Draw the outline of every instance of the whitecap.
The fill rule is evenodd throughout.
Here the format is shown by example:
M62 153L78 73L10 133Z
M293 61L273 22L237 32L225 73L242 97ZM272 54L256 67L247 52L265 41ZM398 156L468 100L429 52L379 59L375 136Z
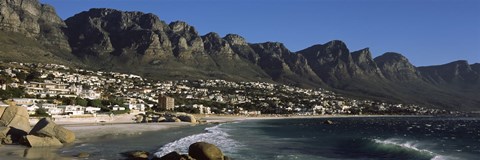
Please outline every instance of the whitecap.
M417 141L408 141L396 138L392 138L383 140L377 139L372 139L375 143L384 145L388 145L393 146L400 147L407 150L411 150L416 152L420 154L427 155L433 157L430 159L435 160L440 160L447 159L451 159L433 152L427 149L423 149L420 147L420 143Z
M188 136L167 144L161 147L155 154L156 157L161 157L169 153L174 151L178 152L182 154L188 153L188 147L192 144L196 142L205 142L210 143L215 145L219 148L225 153L231 153L238 147L239 143L235 140L231 139L229 134L225 132L227 130L221 127L222 124L216 126L210 127L205 129L206 132L204 133Z
M410 141L402 142L402 140L400 139L387 139L385 140L373 139L374 142L381 144L392 145L417 151L427 153L433 156L436 155L436 154L431 151L424 149L419 149L418 147L418 143L417 143Z

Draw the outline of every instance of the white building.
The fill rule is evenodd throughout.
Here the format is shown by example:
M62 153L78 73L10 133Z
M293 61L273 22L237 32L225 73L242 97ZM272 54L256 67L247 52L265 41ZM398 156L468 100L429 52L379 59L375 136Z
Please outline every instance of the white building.
M123 107L116 105L112 105L114 106L109 106L109 108L110 108L114 111L121 111L125 110L125 107Z
M12 100L15 104L19 106L24 105L30 105L42 102L43 101L45 100L30 98L13 98Z
M41 108L35 104L31 104L33 105L21 105L25 107L26 107L27 110L29 115L34 115L37 109Z
M60 115L64 114L65 108L51 107L47 109L47 112L51 115Z
M63 94L68 94L71 90L67 88L68 86L67 84L63 84L47 83L33 82L31 82L27 84L26 83L25 90L27 94L35 95L39 95L42 97L46 97L47 95L51 96L55 96Z
M84 90L80 93L80 97L83 98L92 99L90 100L96 99L100 99L101 95L102 94L93 90Z
M129 109L134 110L145 111L145 104L135 104L129 103L128 105Z
M92 107L90 106L85 108L85 112L92 114L96 114L95 113L100 111L102 109L98 107Z
M58 108L62 108L64 110L64 114L73 115L83 115L85 111L85 107L77 105L59 105Z

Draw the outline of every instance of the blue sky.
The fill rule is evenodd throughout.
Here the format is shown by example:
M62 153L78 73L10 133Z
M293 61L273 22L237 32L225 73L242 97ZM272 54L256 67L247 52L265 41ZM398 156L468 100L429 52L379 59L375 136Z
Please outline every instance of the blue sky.
M239 34L252 43L271 41L283 42L291 51L297 51L316 44L322 44L332 40L343 40L352 52L353 51L369 47L375 57L390 51L400 53L407 57L414 65L419 66L442 64L458 60L467 60L471 63L480 63L480 1L476 0L39 0L43 3L53 5L62 19L70 17L77 13L93 8L110 8L128 11L139 11L147 13L154 13L167 23L178 20L184 21L195 27L201 35L211 32L216 32L223 36L229 33Z

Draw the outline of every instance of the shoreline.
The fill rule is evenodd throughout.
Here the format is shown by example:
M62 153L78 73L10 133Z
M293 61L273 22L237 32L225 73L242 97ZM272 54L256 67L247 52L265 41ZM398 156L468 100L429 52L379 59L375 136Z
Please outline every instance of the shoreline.
M5 160L32 159L51 159L68 160L76 158L76 154L60 153L61 148L73 147L101 140L123 137L127 138L141 135L146 132L152 132L164 130L167 131L177 128L186 127L197 125L186 122L172 122L150 123L120 122L90 123L61 123L58 124L74 132L76 137L75 143L68 144L61 147L54 147L32 148L21 145L4 145L0 146L0 159Z
M171 122L149 123L136 123L131 120L132 115L119 115L121 116L116 116L110 121L99 122L91 119L93 118L87 118L81 121L75 121L75 119L66 119L54 122L74 132L76 136L76 140L74 143L58 148L33 148L17 145L4 145L0 147L0 159L7 159L5 160L14 159L70 159L75 158L76 155L70 155L58 152L63 148L85 144L87 143L114 137L125 137L138 136L145 132L148 132L164 130L170 130L176 128L203 125L203 123L198 124L194 124L186 122ZM230 123L248 120L263 120L286 119L326 118L351 118L392 117L431 117L433 116L417 115L320 115L298 116L270 115L254 116L232 115L194 115L200 120L205 122L204 124Z
M304 115L306 116L298 115L266 115L256 116L234 115L201 115L199 119L204 120L208 123L222 123L239 121L248 120L254 120L287 119L304 119L325 118L371 118L392 117L399 117L397 118L406 117L435 117L431 115Z

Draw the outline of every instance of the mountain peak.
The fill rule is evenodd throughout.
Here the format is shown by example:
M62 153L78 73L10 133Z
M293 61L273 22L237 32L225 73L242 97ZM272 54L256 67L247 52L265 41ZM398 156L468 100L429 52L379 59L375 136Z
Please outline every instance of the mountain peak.
M419 71L417 71L416 67L409 62L407 58L402 55L398 53L392 52L387 52L382 55L375 58L374 60L375 62L382 72L387 79L395 81L414 81L420 80L420 75Z
M468 61L466 60L456 60L458 61L451 62L447 64L448 66L448 64L453 65L453 64L458 65L469 65Z
M330 41L324 44L325 45L329 47L338 46L346 46L346 45L343 41L339 40L334 40Z
M217 39L221 39L218 33L212 32L210 32L205 35L201 37L208 37Z
M387 52L379 56L374 59L376 63L382 63L380 64L391 62L401 61L405 61L409 63L407 58L402 55L402 54L394 52Z
M290 53L290 51L285 47L283 43L277 42L270 42L271 41L267 42L254 44L251 45L253 49L257 48L256 50L260 49L261 50L268 51L268 53L273 54L282 55L288 53Z
M193 26L191 26L185 22L183 21L173 21L175 22L171 22L169 25L170 28L173 32L174 33L182 35L189 34L193 35L198 36L198 33Z
M356 59L360 58L361 57L369 57L371 60L371 53L369 49L370 48L365 48L357 51L355 51L351 53L353 58Z
M243 46L248 45L248 44L245 39L241 36L236 34L228 34L222 39L224 39L233 46L234 45L239 45Z

